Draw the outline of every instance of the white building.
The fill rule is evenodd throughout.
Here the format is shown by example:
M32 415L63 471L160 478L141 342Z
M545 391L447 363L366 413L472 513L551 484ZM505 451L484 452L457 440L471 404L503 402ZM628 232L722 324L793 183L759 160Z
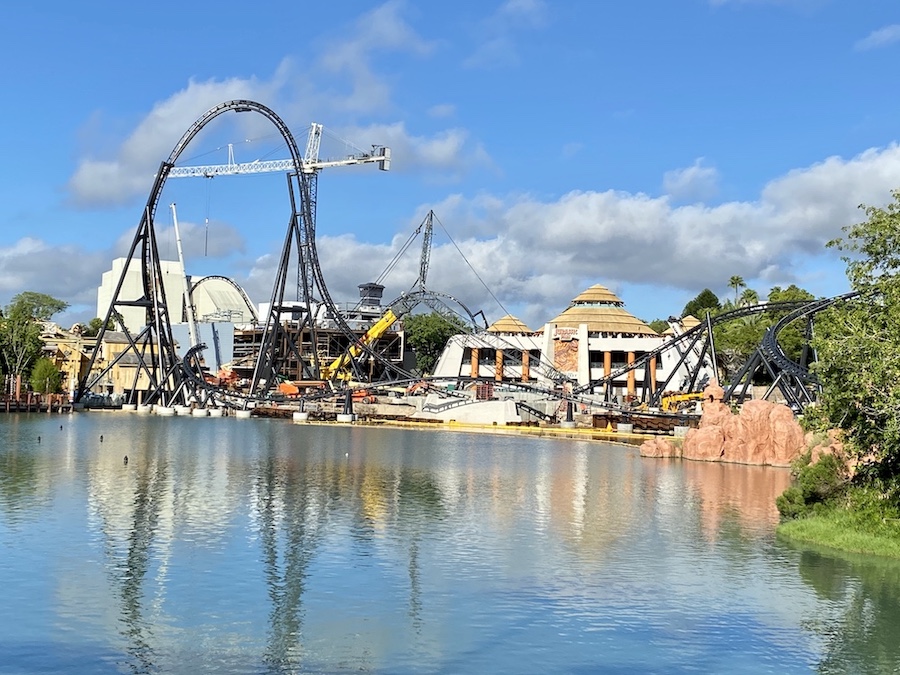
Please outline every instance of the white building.
M160 260L160 264L170 320L174 323L182 321L183 309L183 273L181 264L177 261ZM128 260L123 257L113 260L111 269L103 274L97 297L97 317L105 318L112 302L116 289ZM133 259L122 282L118 297L119 301L140 300L144 295L142 277L142 266L140 260ZM128 330L133 333L139 332L147 323L145 307L120 306L119 311Z
M188 278L188 283L194 288L191 294L197 322L211 322L252 323L257 319L253 304L242 289L232 280L222 276ZM184 270L178 261L161 260L160 264L169 318L173 325L187 322L184 299ZM97 316L102 318L106 316L127 261L125 257L113 259L111 270L103 273L97 296ZM134 258L128 267L118 298L120 302L141 299L144 295L141 262ZM139 332L146 324L146 310L142 307L120 306L119 311L128 330L133 333Z
M504 317L491 326L485 336L458 335L449 341L435 369L435 376L452 378L487 377L499 382L520 381L547 384L560 374L581 385L607 377L661 346L667 338L658 334L645 323L628 312L619 298L605 287L595 284L574 298L568 308L537 331L530 331L521 321L510 316ZM644 366L630 370L612 381L611 394L624 400L639 393L644 385L653 390L678 366L679 355L674 349L657 357L650 357ZM687 368L682 364L683 373L671 379L676 388L687 375Z
M207 365L216 369L233 359L234 345L234 324L253 324L257 322L257 314L250 299L242 288L232 280L222 276L188 277L197 325L197 340L207 346L204 355ZM178 355L182 358L191 346L184 299L184 271L179 261L161 260L160 264L169 318ZM97 297L97 317L105 318L121 278L123 283L118 296L119 303L144 297L141 262L133 258L123 279L122 274L128 260L124 257L113 260L112 268L103 274ZM119 304L118 309L129 332L136 334L147 324L146 308Z

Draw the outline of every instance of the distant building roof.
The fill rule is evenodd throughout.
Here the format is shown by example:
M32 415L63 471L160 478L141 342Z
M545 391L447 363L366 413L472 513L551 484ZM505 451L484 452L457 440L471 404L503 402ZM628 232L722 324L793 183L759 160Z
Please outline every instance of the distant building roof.
M577 328L584 323L589 333L602 333L657 336L656 332L645 323L624 309L624 303L606 287L598 284L590 287L573 299L569 307L550 322L558 327Z
M257 313L252 303L244 290L233 280L224 276L212 275L195 280L191 293L197 320L202 321L230 321L240 323L255 322L257 318Z
M682 326L685 331L695 327L700 324L700 320L692 315L686 315L680 319ZM661 334L666 335L673 335L674 332L670 325L670 327Z
M103 342L114 344L129 344L129 341L125 333L120 331L106 330L103 335Z
M534 332L519 319L509 314L508 314L493 323L487 329L488 332L496 333L519 334L530 334Z

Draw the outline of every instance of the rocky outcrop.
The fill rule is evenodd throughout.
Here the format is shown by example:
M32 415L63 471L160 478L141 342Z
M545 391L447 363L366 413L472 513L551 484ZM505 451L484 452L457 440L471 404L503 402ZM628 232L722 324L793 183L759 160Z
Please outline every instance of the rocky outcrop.
M675 441L659 438L646 441L641 447L641 455L651 457L679 457L701 461L725 462L760 465L787 466L807 448L806 439L791 410L783 405L761 400L749 401L742 406L739 414L733 414L730 408L721 401L723 392L720 386L710 386L704 392L703 413L699 427L688 431L680 448Z
M645 457L664 458L682 458L682 451L680 443L673 442L673 441L663 437L656 437L643 442L640 448L640 454Z
M823 455L833 454L840 458L844 458L845 452L840 430L832 429L823 437L812 432L807 433L806 438L806 445L810 450L811 455L810 462L815 464Z

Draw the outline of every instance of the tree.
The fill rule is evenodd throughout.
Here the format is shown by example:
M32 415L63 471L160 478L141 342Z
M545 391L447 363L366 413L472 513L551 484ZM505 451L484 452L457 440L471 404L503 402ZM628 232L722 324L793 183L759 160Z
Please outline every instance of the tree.
M734 304L737 305L738 303L738 294L740 289L746 287L746 284L742 276L733 275L735 276L730 277L728 284L729 287L734 289L735 293L735 300Z
M760 345L767 329L773 326L789 312L783 310L768 310L762 313L755 313L715 326L715 343L720 362L729 377L737 372ZM784 327L778 336L779 343L791 359L798 361L806 339L804 322L796 321ZM814 300L814 296L793 284L785 290L777 286L769 290L768 301L772 303L787 301ZM759 297L755 290L746 288L740 298L740 306L751 306L758 303ZM759 371L753 379L758 383L769 382L771 377L765 372ZM733 309L728 301L726 309Z
M739 302L739 306L750 306L755 305L759 303L759 294L754 290L749 288L745 288L740 297Z
M47 321L54 315L66 309L69 305L65 301L59 300L48 295L31 291L25 291L13 297L13 303L21 303L28 308L32 318L38 321Z
M900 505L900 377L900 216L900 191L893 191L893 201L884 208L862 206L868 220L844 228L845 236L832 241L827 245L849 254L844 256L851 288L861 295L819 315L813 344L819 354L815 372L823 385L818 412L824 425L842 429L848 444L862 458L866 458L870 478L889 481L893 488L883 488L881 499Z
M454 316L449 316L436 312L432 312L428 314L412 314L407 316L403 322L406 339L406 344L413 348L416 354L416 368L423 374L432 372L448 340L454 335L466 332L465 325L461 320Z
M702 291L693 299L686 304L681 316L683 317L690 315L702 320L709 313L714 313L722 307L719 298L709 289L707 288Z
M806 326L804 321L798 320L784 327L779 334L778 339L779 343L789 357L795 361L799 361L804 344L807 343ZM768 293L768 303L774 303L792 301L811 301L815 299L814 295L792 283L791 285L784 289L778 286L773 287ZM766 313L771 319L772 326L787 314L788 310L772 310Z
M85 337L96 337L99 333L103 325L103 319L96 317L89 321L88 325L83 330L82 335ZM115 330L113 321L111 318L106 327L107 330Z
M42 345L40 338L41 330L40 321L49 319L55 313L67 307L67 303L43 294L26 291L15 296L3 312L3 317L0 321L0 355L8 373L15 376L26 374L40 353Z
M659 334L663 333L670 328L668 321L664 319L655 319L648 323L649 327Z
M62 380L62 375L51 359L39 358L33 367L30 379L32 389L40 394L59 393Z

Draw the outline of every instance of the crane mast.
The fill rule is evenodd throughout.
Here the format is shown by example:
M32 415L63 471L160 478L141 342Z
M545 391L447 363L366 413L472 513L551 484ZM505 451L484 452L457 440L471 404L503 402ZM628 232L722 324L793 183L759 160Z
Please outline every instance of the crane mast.
M190 348L196 347L199 343L196 322L196 310L193 302L191 290L185 266L181 239L176 212L176 204L173 202L170 206L173 222L178 257L181 268L181 274L183 285L183 300L188 323L190 344Z

